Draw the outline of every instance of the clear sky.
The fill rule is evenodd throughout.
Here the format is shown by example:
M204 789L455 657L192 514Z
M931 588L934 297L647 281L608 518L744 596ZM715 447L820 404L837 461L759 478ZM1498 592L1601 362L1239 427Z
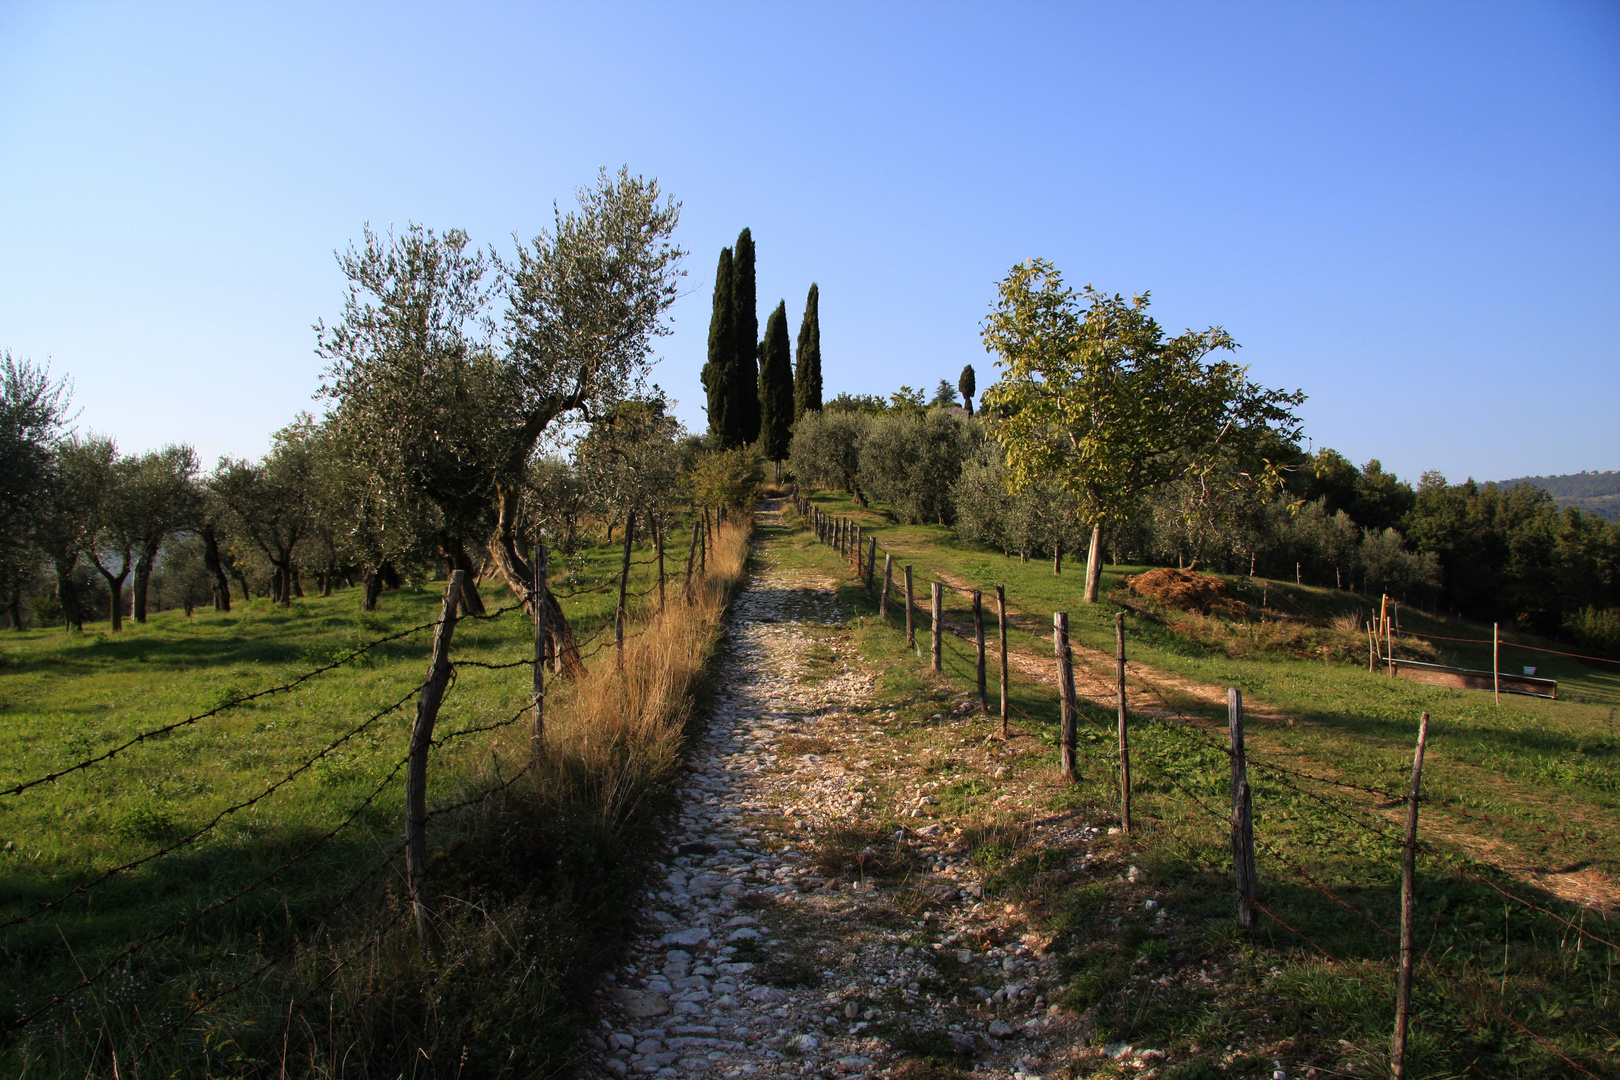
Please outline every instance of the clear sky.
M464 228L489 245L532 235L601 165L656 176L681 202L689 278L656 374L690 428L704 426L700 382L715 257L747 225L758 243L760 322L782 298L796 329L808 284L819 281L826 390L887 394L903 383L927 389L973 362L982 389L996 378L977 333L997 280L1020 259L1051 258L1072 281L1128 294L1148 290L1167 329L1226 325L1260 382L1307 391L1307 432L1360 463L1373 456L1412 480L1425 468L1488 479L1620 466L1620 3L1541 3L557 4L0 4L0 345L73 378L83 426L114 435L126 451L189 440L204 458L264 453L270 432L313 403L320 370L310 324L338 313L343 284L332 255L367 223Z

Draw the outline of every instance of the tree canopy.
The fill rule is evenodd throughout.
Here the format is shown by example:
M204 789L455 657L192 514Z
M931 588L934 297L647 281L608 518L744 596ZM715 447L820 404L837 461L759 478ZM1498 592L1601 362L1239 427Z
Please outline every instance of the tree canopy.
M1094 601L1101 567L1096 542L1102 522L1129 517L1154 489L1186 472L1211 469L1224 454L1241 460L1237 475L1268 486L1281 482L1280 464L1267 451L1298 438L1300 423L1293 411L1304 395L1266 389L1248 380L1247 369L1228 360L1206 360L1212 352L1236 350L1238 344L1219 326L1169 337L1147 313L1148 295L1127 300L1086 287L1080 292L1069 289L1052 263L1038 259L1018 265L998 286L998 302L984 325L983 340L1002 371L999 381L981 396L982 407L997 414L990 431L1005 449L1008 480L1015 490L1048 477L1076 500L1081 518L1093 527L1093 553L1088 565L1086 600Z

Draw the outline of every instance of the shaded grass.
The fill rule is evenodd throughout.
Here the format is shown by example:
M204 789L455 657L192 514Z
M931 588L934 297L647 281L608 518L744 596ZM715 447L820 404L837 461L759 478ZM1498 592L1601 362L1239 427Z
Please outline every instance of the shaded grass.
M133 955L126 967L0 1046L7 1075L81 1075L111 1070L117 1053L127 1076L136 1056L153 1075L347 1075L476 1076L555 1071L572 1061L587 987L614 951L662 811L726 600L747 563L746 533L734 528L710 550L710 578L693 606L677 605L627 644L626 674L616 674L610 652L576 683L551 685L547 753L536 770L513 782L530 757L521 713L528 697L529 669L461 669L439 721L441 735L519 716L516 726L437 747L430 772L430 806L496 793L431 825L437 948L425 953L414 937L395 864L383 858L399 828L398 781L341 838L250 896ZM55 895L104 860L141 852L244 792L354 721L354 711L426 672L420 651L344 669L298 693L227 714L218 724L142 746L100 769L24 796L0 815L14 840L0 901L9 914ZM200 844L94 890L61 917L12 929L4 939L16 1012L26 1011L130 938L168 926L240 887L317 837L381 780L402 751L404 717ZM435 617L438 597L409 590L385 599L385 611L360 617L341 612L355 595L305 602L310 613L249 610L226 617L161 617L127 638L156 656L176 640L182 654L211 633L225 638L223 670L153 679L168 663L135 664L85 675L70 654L61 675L43 655L16 682L7 670L0 724L30 730L34 754L54 762L238 688L271 684L286 673L270 661L339 648L358 627L375 634ZM532 650L532 627L518 614L497 623L462 622L453 658L507 661ZM108 723L95 730L41 723L64 703L107 700ZM614 597L606 590L570 610L582 638L608 621ZM244 624L267 641L264 662L245 662L232 650ZM84 650L85 642L37 633L23 645L37 653ZM241 981L242 987L189 1017L186 1002L204 1003ZM637 570L642 589L653 581L647 566ZM8 765L15 777L37 764ZM615 552L593 553L606 566Z

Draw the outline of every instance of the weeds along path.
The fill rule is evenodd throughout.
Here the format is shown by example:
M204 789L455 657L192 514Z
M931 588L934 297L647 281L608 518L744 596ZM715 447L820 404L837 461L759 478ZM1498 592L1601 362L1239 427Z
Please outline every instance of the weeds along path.
M905 1058L976 1058L982 1075L1029 1077L1044 1070L1055 1047L1075 1045L1066 1021L1048 1013L1044 996L1056 972L1039 936L1026 936L1015 908L988 910L962 849L924 817L916 830L878 831L867 777L883 776L886 791L922 784L933 751L912 751L876 697L877 677L848 639L833 580L779 558L792 543L774 503L759 512L754 575L734 603L711 718L691 748L679 795L679 823L645 900L643 928L605 988L592 1072L608 1076L905 1075Z
M1439 803L1426 810L1425 837L1505 870L1520 880L1569 902L1606 912L1620 908L1620 882L1588 862L1580 845L1533 850L1479 828L1477 823ZM1326 731L1311 721L1252 700L1244 702L1251 748L1264 751L1269 761L1332 779L1341 779ZM1131 714L1163 720L1177 719L1203 729L1208 738L1225 743L1225 723L1184 716L1166 695L1192 699L1207 709L1226 709L1227 688L1194 680L1133 659L1127 661L1127 705ZM1528 788L1446 754L1443 742L1429 745L1430 765L1444 767L1470 787L1510 789L1513 800L1539 808L1547 819L1603 833L1610 824L1577 812L1553 792ZM1071 641L1077 694L1109 710L1116 703L1116 658ZM1013 645L1008 650L1008 666L1030 681L1057 691L1057 675L1051 652ZM1266 738L1266 724L1315 728L1323 734L1322 753L1315 756ZM1340 791L1338 797L1374 812L1393 828L1402 825L1404 810L1365 792ZM1051 626L1009 602L1008 625L1036 637L1050 636ZM974 630L969 618L946 612L944 629L971 645ZM926 572L958 590L971 590L971 582L929 565Z

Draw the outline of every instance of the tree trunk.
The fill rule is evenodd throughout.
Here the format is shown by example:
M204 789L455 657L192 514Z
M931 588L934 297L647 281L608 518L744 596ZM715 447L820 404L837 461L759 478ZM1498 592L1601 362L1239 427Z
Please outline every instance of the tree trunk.
M123 570L116 575L106 569L96 562L97 567L107 582L110 593L109 611L111 628L115 633L121 631L123 623L123 583L128 574L129 559L126 558Z
M501 576L515 596L523 597L524 608L532 619L536 615L533 602L529 598L533 577L532 569L516 547L515 522L519 498L515 490L497 485L497 530L488 543L488 552ZM571 677L584 672L579 649L571 626L554 593L547 589L545 621L548 645L563 673Z
M376 610L382 586L382 580L380 572L376 570L367 570L364 575L364 586L362 596L362 610L368 612Z
M230 597L229 582L224 573L216 536L212 527L206 527L201 530L204 547L204 557L205 565L213 579L212 590L215 610L228 612L230 608Z
M1102 567L1102 550L1101 529L1100 524L1094 524L1087 558L1084 603L1097 603Z
M77 564L77 554L71 558L56 560L57 578L57 598L63 609L64 631L82 631L82 613L80 608L76 589L72 580L72 572Z
M8 607L12 628L16 631L21 632L23 628L22 623L20 576L14 577Z
M148 606L148 593L155 560L158 552L154 546L143 549L136 564L133 582L133 592L132 615L135 622L143 624L147 622Z
M460 594L460 614L482 616L487 612L475 583L476 575L468 552L459 537L447 536L441 540L441 549L452 568L463 571L463 584ZM525 591L514 589L514 595L523 596Z
M241 587L243 594L245 603L251 603L251 595L248 582L244 574L238 569L233 564L230 570L231 575L236 578Z

